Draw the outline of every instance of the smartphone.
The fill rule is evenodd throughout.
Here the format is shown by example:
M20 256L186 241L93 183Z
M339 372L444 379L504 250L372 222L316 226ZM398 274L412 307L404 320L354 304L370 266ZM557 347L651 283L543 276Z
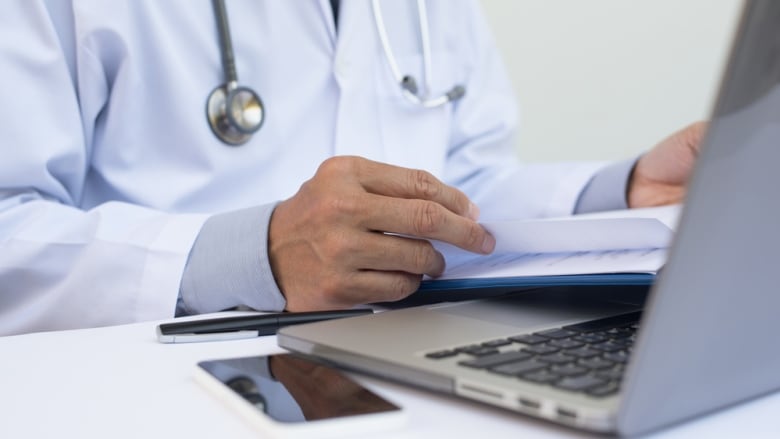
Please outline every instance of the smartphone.
M260 429L274 437L283 438L314 437L323 438L365 434L400 427L405 423L405 414L399 406L388 401L367 389L337 369L294 354L273 355L206 361L198 363L195 376L197 381Z

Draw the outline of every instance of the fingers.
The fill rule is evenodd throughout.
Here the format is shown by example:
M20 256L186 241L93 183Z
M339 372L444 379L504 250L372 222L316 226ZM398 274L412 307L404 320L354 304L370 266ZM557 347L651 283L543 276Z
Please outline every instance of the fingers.
M362 252L351 267L357 270L392 271L396 271L419 275L423 274L433 277L438 277L445 271L445 258L426 240L407 238L379 233L369 233L360 245Z
M495 238L476 222L453 213L436 202L424 200L411 200L379 196L369 196L364 200L365 218L362 225L368 229L437 240L449 243L472 252L486 254L492 252L495 246Z
M397 301L406 297L418 289L423 276L402 272L396 272L365 270L352 273L349 280L350 284L353 288L347 299L347 303L368 303ZM339 301L339 298L335 297L333 298Z
M683 202L686 192L686 188L708 126L707 122L696 122L676 132L662 141L641 157L632 171L628 186L627 197L629 207L649 207Z
M474 220L478 217L478 210L462 192L442 183L428 172L403 168L354 157L336 157L323 163L318 172L333 180L350 180L360 185L365 192L359 194L354 192L334 203L327 203L327 207L338 206L346 211L332 215L348 221L353 221L365 230L387 232L443 241L472 252L486 254L492 252L495 246L495 239Z
M365 160L359 162L358 173L360 182L367 191L376 194L407 199L416 199L432 201L439 204L454 213L474 220L478 220L479 212L477 206L472 203L465 194L458 190L441 182L431 174L425 171L403 168L371 161Z
M359 232L354 235L342 236L340 244L330 246L330 250L322 250L328 254L323 262L315 265L301 273L301 277L309 280L302 284L298 284L284 292L287 300L287 309L291 311L348 307L356 304L391 301L405 297L418 289L423 274L435 277L443 273L445 266L444 258L428 241L389 235L373 232ZM298 262L305 258L298 257Z
M700 151L701 145L705 137L708 127L708 123L705 121L699 121L693 123L684 129L684 132L687 138L685 142L694 157L697 157Z
M324 280L319 286L303 291L298 291L294 294L286 294L287 303L286 310L295 312L302 311L348 308L360 304L397 301L406 297L418 289L423 275L401 272L362 270L350 272L344 278Z

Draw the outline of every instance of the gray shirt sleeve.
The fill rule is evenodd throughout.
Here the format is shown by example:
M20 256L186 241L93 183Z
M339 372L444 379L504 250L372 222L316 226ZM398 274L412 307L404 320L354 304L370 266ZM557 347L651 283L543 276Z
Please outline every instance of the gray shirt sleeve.
M276 203L214 215L205 222L190 253L182 278L176 316L214 312L239 306L266 311L282 311L287 303L276 283L271 270L267 247L270 218Z
M627 187L631 173L638 158L613 163L603 168L595 174L582 191L576 203L574 213L579 214L602 211L627 209Z

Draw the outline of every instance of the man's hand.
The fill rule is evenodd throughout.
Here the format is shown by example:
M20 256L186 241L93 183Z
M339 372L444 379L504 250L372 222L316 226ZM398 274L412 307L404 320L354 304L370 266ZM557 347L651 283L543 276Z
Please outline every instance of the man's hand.
M396 167L356 157L336 157L324 161L313 178L302 185L297 194L278 205L272 216L269 228L269 258L276 281L287 301L287 310L296 311L342 308L362 303L398 300L416 291L424 273L434 277L442 274L445 264L443 257L428 241L411 237L437 239L473 252L488 254L495 248L495 239L477 223L478 210L463 193L442 183L427 172Z
M686 191L686 186L690 176L702 142L707 125L703 122L697 122L675 133L660 143L656 147L640 158L633 171L629 183L627 196L629 208L647 207L678 203L683 201Z

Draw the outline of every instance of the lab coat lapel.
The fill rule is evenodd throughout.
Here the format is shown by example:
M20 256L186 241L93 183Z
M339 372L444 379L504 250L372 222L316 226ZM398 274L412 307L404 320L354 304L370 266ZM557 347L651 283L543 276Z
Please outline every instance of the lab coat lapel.
M329 0L319 0L319 4L322 15L327 27L332 47L336 47L337 36L337 32L335 24L335 20L333 15L333 11Z
M334 154L339 155L357 155L379 161L386 161L386 157L379 134L379 123L376 83L377 48L376 31L370 2L366 0L341 0L338 35L333 65L333 74L339 90L339 104L334 141Z

